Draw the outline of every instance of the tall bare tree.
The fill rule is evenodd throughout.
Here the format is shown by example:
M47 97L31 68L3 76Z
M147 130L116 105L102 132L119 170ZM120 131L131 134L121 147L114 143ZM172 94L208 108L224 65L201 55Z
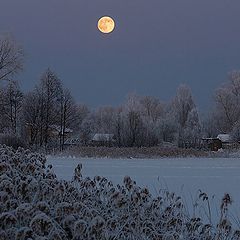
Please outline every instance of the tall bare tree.
M64 149L64 145L67 132L69 131L71 127L74 127L74 124L77 120L77 108L73 98L69 90L68 89L64 89L64 90L62 93L60 104L61 104L60 113L59 112L60 118L60 129L59 136L60 150L63 151ZM69 129L68 131L66 130Z
M2 117L4 117L7 125L11 133L16 134L18 129L18 124L20 119L21 107L22 109L23 94L20 89L18 83L14 81L10 81L7 85L3 90L3 100L1 101L3 105L2 108Z
M41 110L42 102L38 95L36 90L35 90L26 94L24 98L22 114L22 127L24 135L30 146L35 145L35 146L39 145L40 139L39 141L40 130L42 125L41 118Z
M18 45L14 39L10 37L1 37L0 35L0 80L10 80L12 76L19 72L23 67L23 59L24 55L22 47Z
M229 74L229 81L222 86L216 90L215 96L216 108L215 110L217 118L219 121L218 128L219 132L230 132L235 124L236 122L240 121L240 71L234 71Z
M60 104L62 93L62 85L60 80L54 72L49 69L47 69L45 73L42 76L39 86L37 86L37 90L39 97L41 101L41 112L40 116L41 118L40 141L40 145L45 145L43 146L47 147L49 139L49 133L51 126L55 124L58 117L58 111Z

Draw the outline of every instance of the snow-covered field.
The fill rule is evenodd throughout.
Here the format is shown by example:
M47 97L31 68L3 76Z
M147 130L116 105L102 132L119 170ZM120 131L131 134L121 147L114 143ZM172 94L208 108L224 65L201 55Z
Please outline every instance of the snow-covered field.
M60 179L71 180L73 170L77 165L73 181L61 181L55 175L51 166L46 166L46 160L45 156L22 149L14 150L5 146L0 147L0 233L1 239L63 239L94 239L98 240L109 239L131 239L135 240L158 239L240 239L239 208L238 175L239 165L237 159L162 159L154 160L128 159L81 159L48 157L48 163L52 163L56 172ZM211 194L216 193L217 197L213 200L204 193L194 200L194 196L198 188L207 191ZM229 209L231 198L227 193L221 203L217 202L224 192L229 192L235 200L234 206ZM122 177L126 175L132 176L140 186L148 186L154 196L150 196L148 188L139 188L130 177L125 177L122 183ZM158 189L167 189L181 194L182 198L172 192L162 190L157 197ZM80 162L84 165L85 171L81 168ZM94 175L101 175L106 177L97 176L91 179ZM109 178L113 183L109 182L105 177ZM116 186L112 183L121 184Z
M84 177L93 177L97 175L103 176L117 184L122 182L123 178L127 175L136 181L139 186L147 186L153 194L157 193L159 189L168 189L185 197L188 203L190 200L190 205L196 198L199 189L207 193L210 197L214 196L214 203L219 202L225 193L229 193L232 197L234 202L232 206L232 211L240 217L240 193L239 189L240 183L240 159L234 158L221 159L199 158L182 158L142 159L101 159L61 157L48 156L48 163L53 165L55 172L60 179L69 180L72 178L74 169L78 163L83 163L83 169L82 173Z

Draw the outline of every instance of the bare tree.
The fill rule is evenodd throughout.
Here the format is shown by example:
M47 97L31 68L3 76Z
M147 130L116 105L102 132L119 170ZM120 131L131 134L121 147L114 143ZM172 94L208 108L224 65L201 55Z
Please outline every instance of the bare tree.
M42 126L41 117L41 110L42 102L36 90L26 94L24 100L23 104L22 117L22 125L23 133L22 133L25 137L30 146L35 145L37 146L40 142L39 135L40 137L40 130Z
M135 94L130 94L127 98L127 100L124 105L123 107L123 111L125 123L124 126L125 130L124 131L125 141L124 141L126 145L132 147L138 145L140 141L139 137L141 136L142 123L141 114L141 110L140 97Z
M216 112L215 116L217 117L219 125L217 126L220 132L230 132L235 124L235 123L239 121L240 117L240 71L235 71L229 74L229 81L222 86L216 90L215 97L216 106L215 112Z
M2 105L3 103L2 110L2 117L5 117L5 120L9 129L11 133L16 134L18 129L19 129L17 125L18 125L19 120L21 111L23 98L23 94L20 90L18 83L13 81L10 81L4 89L3 92L3 96Z
M25 98L23 110L23 114L24 124L27 129L27 133L31 136L30 139L30 144L34 144L41 147L48 147L48 144L51 137L51 133L53 129L59 122L59 114L61 107L62 87L61 82L56 75L56 74L49 69L43 74L43 75L39 83L33 91L27 94Z
M45 147L47 147L49 139L49 133L51 126L55 124L58 117L58 115L60 104L62 93L62 85L60 80L54 72L49 69L48 68L41 78L39 86L37 86L37 90L41 103L41 111L40 115L42 124L41 123L40 136L40 144L42 147L43 143Z
M22 47L21 47L17 44L13 38L9 37L0 37L0 80L10 80L12 76L22 70L23 66L23 56L24 56Z
M67 131L67 127L70 131L72 129L69 129L75 125L73 124L77 121L76 106L76 105L72 96L69 90L65 88L62 94L60 102L61 106L60 111L60 129L59 136L60 150L63 151L64 149L64 145Z
M118 147L122 147L124 144L124 115L121 107L117 108L116 107L113 119L113 129L114 129L113 133L116 139L116 143Z

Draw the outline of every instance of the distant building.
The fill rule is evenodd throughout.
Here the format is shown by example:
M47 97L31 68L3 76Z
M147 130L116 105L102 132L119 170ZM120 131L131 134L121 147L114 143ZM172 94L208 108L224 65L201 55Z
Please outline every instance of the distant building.
M61 127L57 125L50 125L48 128L47 135L48 133L49 138L56 142L58 141L59 137L59 136L63 136L63 130L61 130ZM36 127L32 124L27 123L26 126L26 137L29 142L32 142L37 133ZM73 134L73 130L69 128L65 128L64 133L65 140L66 139L71 138Z
M202 138L202 140L206 143L208 148L212 151L217 151L222 148L222 141L220 139L216 138Z
M230 134L220 134L216 137L220 140L221 140L222 143L231 143L232 141L232 136L231 138Z
M81 143L80 138L69 138L65 140L64 145L67 146L74 146L82 144Z
M54 136L58 136L63 135L63 129L61 129L61 127L57 125L50 125L49 130L50 135ZM65 136L71 136L73 132L73 130L69 128L65 128L64 133Z
M114 146L116 141L114 135L115 134L103 134L98 133L94 134L91 140L91 145L96 146Z
M206 138L202 138L203 141L207 143L208 148L212 151L218 151L220 149L230 149L237 148L239 147L239 143L232 140L232 138L230 134L220 134L216 137Z

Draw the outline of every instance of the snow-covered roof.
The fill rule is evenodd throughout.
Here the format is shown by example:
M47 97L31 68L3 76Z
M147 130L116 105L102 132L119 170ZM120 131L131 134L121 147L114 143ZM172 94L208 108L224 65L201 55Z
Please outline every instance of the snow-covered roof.
M230 135L228 134L220 134L216 137L223 142L230 142L232 140Z
M66 145L76 145L80 143L80 139L78 138L69 138L71 139L66 139L64 143Z
M51 125L50 127L60 133L62 131L64 130L61 130L61 127L57 125ZM69 128L65 128L65 133L72 133L73 131L73 130Z
M100 134L98 133L94 135L92 139L94 141L113 141L114 134Z

